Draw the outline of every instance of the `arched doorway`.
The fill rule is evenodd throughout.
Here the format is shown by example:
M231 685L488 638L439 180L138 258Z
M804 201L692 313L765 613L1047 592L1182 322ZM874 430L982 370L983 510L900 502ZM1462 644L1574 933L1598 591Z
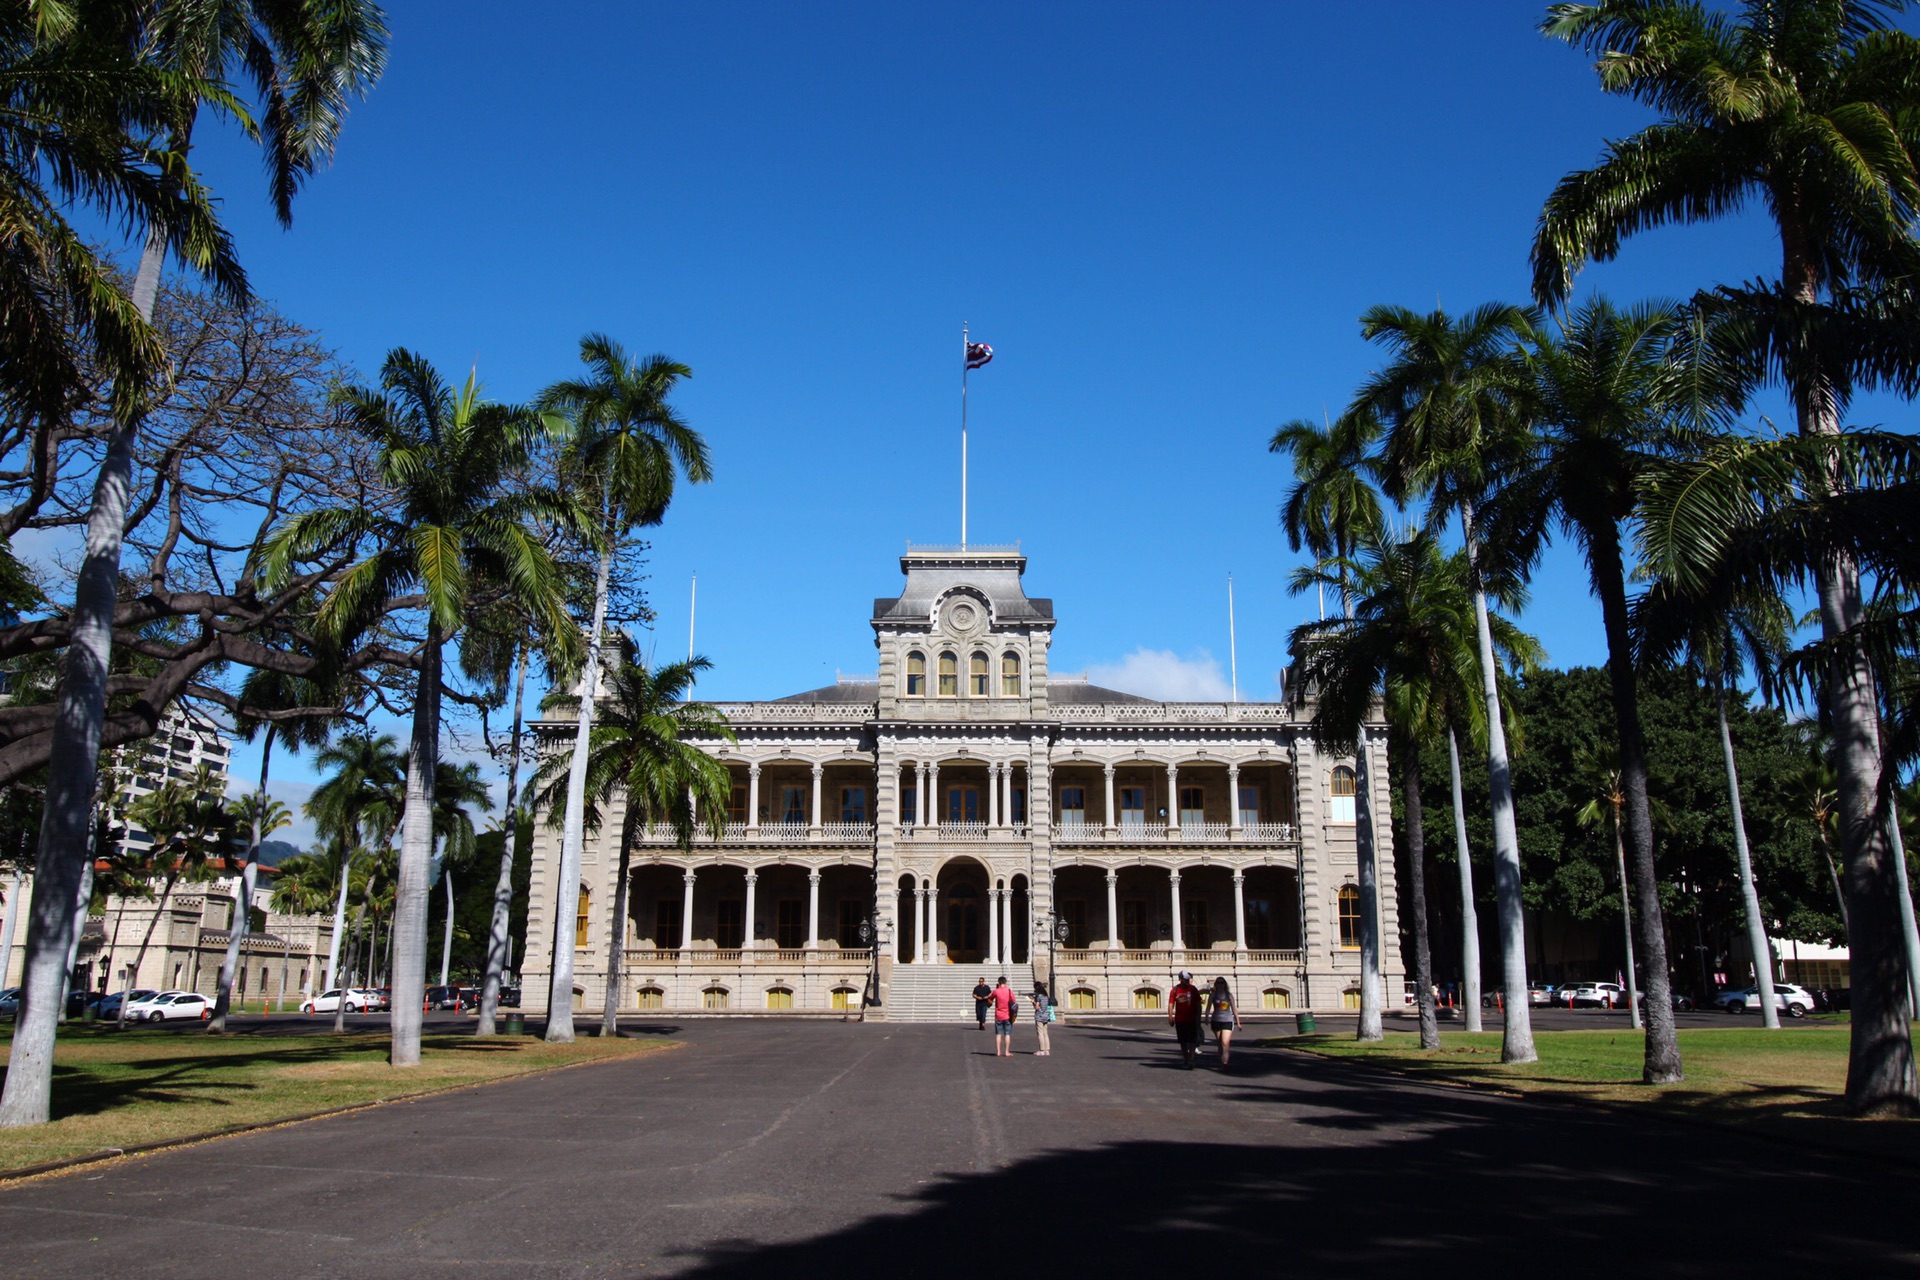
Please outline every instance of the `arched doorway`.
M988 935L987 900L988 881L986 867L972 859L954 859L941 869L937 882L940 907L938 956L942 950L949 963L976 964L986 959Z

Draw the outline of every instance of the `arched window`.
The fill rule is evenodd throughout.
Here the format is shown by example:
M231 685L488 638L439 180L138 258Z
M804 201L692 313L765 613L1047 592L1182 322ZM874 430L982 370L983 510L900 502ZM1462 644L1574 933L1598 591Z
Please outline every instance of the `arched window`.
M958 695L957 656L950 652L944 652L939 655L938 664L938 695L944 697L953 697Z
M842 986L833 989L831 993L831 1008L837 1011L853 1011L859 1007L858 1002L860 993L854 988Z
M1356 822L1356 776L1353 769L1343 765L1334 767L1331 776L1329 822L1350 824Z
M1262 993L1262 1008L1270 1010L1285 1010L1291 1007L1290 993L1287 989L1279 987L1268 987Z
M976 652L971 655L970 664L970 681L969 692L971 697L986 698L989 694L989 667L987 655L982 652Z
M906 695L912 697L920 697L925 695L926 663L924 654L914 650L907 655Z
M1360 892L1356 886L1350 884L1341 886L1338 892L1338 916L1340 935L1340 947L1348 949L1357 949L1360 945Z
M576 947L583 948L588 945L588 930L590 913L591 891L583 885L578 896L576 919Z
M1001 658L1002 697L1018 697L1021 692L1021 664L1019 654L1012 652L1005 652Z
M766 993L766 1007L770 1010L791 1010L793 1006L793 992L790 988L782 987L774 987L768 989Z
M725 987L708 987L703 992L703 1007L708 1010L726 1010L729 1006L729 992Z
M636 1002L637 1007L642 1010L660 1010L665 1008L665 992L657 986L649 985L641 987L638 991Z
M1078 986L1069 990L1068 1008L1076 1010L1092 1010L1097 1008L1097 994L1094 989L1084 986Z
M1356 1010L1361 1008L1361 991L1357 988L1349 988L1341 993L1341 1005L1342 1009Z
M1158 1010L1162 1007L1160 990L1150 987L1144 987L1133 991L1133 1008L1137 1010Z

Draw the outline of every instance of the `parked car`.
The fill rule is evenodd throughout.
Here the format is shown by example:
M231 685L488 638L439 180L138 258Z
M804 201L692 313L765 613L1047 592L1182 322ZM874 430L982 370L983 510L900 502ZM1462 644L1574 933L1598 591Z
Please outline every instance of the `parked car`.
M300 1005L300 1012L312 1014L336 1012L341 1006L342 989L331 989L309 997ZM369 996L363 991L348 989L345 996L345 1007L347 1012L367 1012L369 1004Z
M83 1016L87 1009L97 996L93 991L85 989L74 989L68 993L64 1015L70 1018Z
M97 1015L102 1018L117 1018L123 1001L137 1001L150 998L161 993L152 989L135 989L130 992L124 991L111 993L101 998L96 1007Z
M1811 993L1804 988L1793 984L1775 983L1774 990L1776 1008L1795 1018L1803 1017L1815 1009L1816 1003ZM1730 1014L1741 1014L1758 1005L1760 997L1757 985L1738 989L1724 990L1715 996L1715 1004Z
M1814 997L1816 1010L1822 1012L1849 1011L1851 1007L1850 988L1842 987L1831 989L1813 989L1811 993Z
M521 988L517 986L503 986L500 990L498 998L498 1007L517 1009L521 1007Z
M0 990L0 1015L17 1014L21 989L17 987Z
M1691 996L1674 989L1671 993L1671 1004L1674 1011L1679 1012L1687 1012L1692 1011L1697 1007L1694 1000ZM1643 991L1639 997L1643 1009L1646 1003L1647 996Z
M367 1010L371 1012L381 1012L390 1011L392 1006L391 991L390 986L376 989L361 989L361 994L367 997Z
M1530 983L1528 989L1528 1004L1534 1006L1545 1006L1551 1004L1554 989L1552 985L1542 982Z
M198 993L174 990L148 994L145 998L128 1001L126 1007L128 1021L156 1022L174 1020L201 1020L211 1016L212 1000Z
M1563 989L1568 1007L1622 1007L1626 1004L1627 996L1625 988L1619 984L1604 982L1587 982Z
M453 986L436 986L427 987L425 999L430 1008L441 1010L453 1010L463 1007L460 997L460 988Z

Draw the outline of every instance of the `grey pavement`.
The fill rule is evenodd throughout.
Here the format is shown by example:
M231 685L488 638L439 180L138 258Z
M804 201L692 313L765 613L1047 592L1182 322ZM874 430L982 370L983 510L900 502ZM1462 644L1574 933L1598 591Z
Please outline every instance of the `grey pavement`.
M299 1124L0 1188L0 1275L89 1277L780 1276L1166 1276L1188 1271L1357 1278L1407 1269L1535 1276L1920 1275L1920 1179L1910 1170L1793 1150L1730 1131L1394 1080L1275 1049L1241 1048L1231 1071L1181 1069L1163 1024L1080 1024L1055 1031L1053 1057L1031 1057L1032 1026L1018 1026L1019 1058L1000 1060L975 1028L769 1020L647 1023L679 1044L674 1051Z

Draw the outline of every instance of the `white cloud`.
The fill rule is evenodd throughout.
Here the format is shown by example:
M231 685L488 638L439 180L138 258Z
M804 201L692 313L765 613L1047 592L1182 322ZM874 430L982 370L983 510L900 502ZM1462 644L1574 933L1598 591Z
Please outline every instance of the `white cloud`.
M1230 685L1218 661L1205 649L1194 650L1189 656L1182 657L1169 650L1151 650L1143 647L1127 655L1117 663L1092 664L1088 669L1088 677L1093 684L1163 701L1226 701L1231 695Z

